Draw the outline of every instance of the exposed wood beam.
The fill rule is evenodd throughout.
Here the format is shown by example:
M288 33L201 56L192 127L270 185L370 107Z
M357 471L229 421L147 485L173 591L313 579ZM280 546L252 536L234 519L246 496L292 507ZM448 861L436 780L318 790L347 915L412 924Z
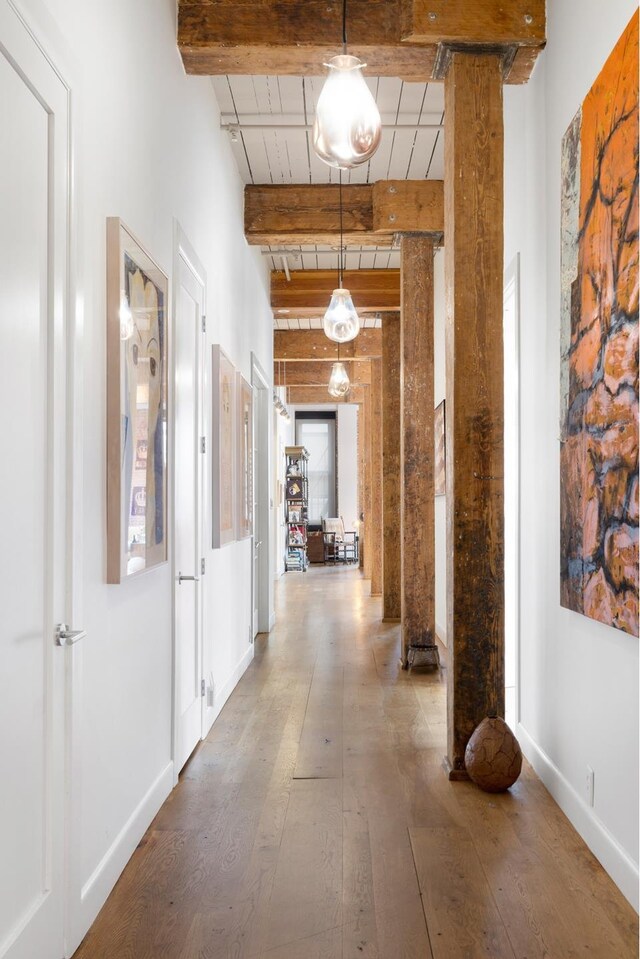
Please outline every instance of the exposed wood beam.
M464 756L468 738L485 716L504 716L504 559L503 354L503 95L499 59L489 54L454 53L445 84L445 108L447 116L445 143L447 245L445 250L446 322L447 582L448 711L448 763L451 779L465 776Z
M274 361L285 360L296 362L313 360L327 362L334 362L338 360L338 344L328 339L322 330L298 331L278 331L274 331ZM365 360L382 356L382 331L378 329L362 329L355 340L340 345L340 359Z
M382 430L383 407L382 358L377 358L371 361L371 377L372 381L370 389L371 403L371 524L370 552L371 556L371 596L381 595L383 590L383 475L382 452L383 435Z
M342 403L360 404L364 403L365 393L369 390L369 386L353 385L345 398L337 399L328 394L326 385L322 386L301 386L287 387L287 395L286 400L288 405L310 404L319 405Z
M434 304L433 243L427 236L404 236L401 246L402 290L401 332L401 431L400 446L401 490L401 586L402 650L403 666L408 665L410 647L435 647L435 524L433 454L434 340Z
M545 42L545 0L476 0L472 5L464 0L431 0L385 0L373 4L370 0L351 0L349 7L349 51L365 60L371 76L395 76L407 81L426 81L442 78L438 68L443 45L492 46L511 51L505 69L506 82L523 83L529 78L535 59ZM291 0L287 3L258 0L217 0L180 0L178 14L178 44L187 73L206 75L241 74L266 75L321 75L326 61L340 51L342 3L337 0Z
M343 186L343 218L344 240L347 245L383 245L392 243L397 232L424 232L441 239L444 229L444 188L442 180L405 180ZM312 244L337 245L340 239L340 193L338 184L266 184L245 186L245 233L248 243L255 245L306 245Z
M325 362L310 361L308 362L293 362L289 363L275 362L274 367L274 387L291 386L320 386L326 388L330 377L331 365ZM345 366L351 383L355 385L371 385L371 362L346 362Z
M290 283L282 271L271 272L271 305L275 314L284 309L297 317L315 317L323 315L329 303L331 292L338 284L337 270L296 270L291 272ZM359 314L400 310L400 270L365 269L343 272L343 283L351 292Z
M383 512L383 617L385 621L399 621L401 614L401 548L400 511L401 489L400 454L401 405L400 388L400 315L389 313L384 317L382 329L383 343Z

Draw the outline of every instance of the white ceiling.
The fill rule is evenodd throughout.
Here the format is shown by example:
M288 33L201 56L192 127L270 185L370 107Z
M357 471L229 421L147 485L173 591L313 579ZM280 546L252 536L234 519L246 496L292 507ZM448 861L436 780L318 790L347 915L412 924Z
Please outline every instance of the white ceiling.
M316 102L324 82L324 77L221 76L212 78L223 124L237 125L237 131L231 145L242 179L248 184L328 183L338 181L338 172L318 159L312 148L310 126L313 122ZM382 116L383 130L381 145L370 161L344 175L344 183L372 183L381 179L444 179L444 139L442 129L425 128L425 124L436 125L444 123L444 88L442 84L412 83L385 77L367 79ZM338 250L327 246L262 247L272 270L283 270L282 255L286 255L289 269L338 269ZM345 269L400 268L399 251L385 247L348 247L345 259ZM289 317L276 320L276 329L320 328L321 321ZM409 125L409 129L384 129L396 125ZM367 323L380 323L371 317ZM270 128L251 129L250 125ZM290 128L300 124L300 130Z

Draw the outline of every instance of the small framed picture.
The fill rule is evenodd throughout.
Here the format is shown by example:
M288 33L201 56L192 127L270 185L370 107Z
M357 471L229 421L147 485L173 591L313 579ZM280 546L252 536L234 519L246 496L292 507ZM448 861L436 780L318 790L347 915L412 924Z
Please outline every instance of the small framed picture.
M118 217L107 218L107 583L117 584L129 577L167 561L167 322L168 280L155 261Z

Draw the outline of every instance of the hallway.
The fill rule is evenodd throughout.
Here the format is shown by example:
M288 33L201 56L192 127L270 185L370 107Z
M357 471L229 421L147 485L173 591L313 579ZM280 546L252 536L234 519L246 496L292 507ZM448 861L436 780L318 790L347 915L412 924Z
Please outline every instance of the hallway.
M77 953L75 959L359 959L487 957L629 959L637 955L636 915L526 764L521 779L509 794L490 796L465 783L448 783L441 767L445 738L445 676L428 672L402 673L398 667L399 627L379 623L379 608L357 570L322 568L285 576L279 583L278 626L256 649L256 657L209 734L185 768L179 784L158 814Z

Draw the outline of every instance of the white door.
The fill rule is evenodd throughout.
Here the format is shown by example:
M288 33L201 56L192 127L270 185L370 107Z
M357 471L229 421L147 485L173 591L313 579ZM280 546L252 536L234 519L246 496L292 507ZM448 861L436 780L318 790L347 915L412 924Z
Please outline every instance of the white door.
M252 356L253 416L253 513L252 632L254 637L259 632L268 632L270 628L269 558L270 546L270 512L271 506L269 476L269 434L271 423L271 400L272 392L265 374L255 356Z
M261 582L261 559L263 547L260 535L261 529L260 517L259 476L259 472L261 445L260 430L262 424L261 409L263 390L254 389L253 416L252 434L253 438L253 452L252 459L253 473L252 484L253 508L252 512L253 520L253 533L252 538L253 546L252 595L253 593L252 629L253 639L259 631L259 602Z
M176 776L201 738L203 726L203 678L201 576L202 475L201 428L202 354L204 299L204 284L179 249L175 281L174 340L174 399L175 581L176 714L175 747L175 770Z
M68 557L66 501L67 473L67 428L66 379L68 230L67 217L69 163L67 90L8 1L0 0L0 421L2 444L0 476L0 587L2 599L0 690L0 954L3 959L59 959L63 954L64 755L63 730L63 687L65 660L74 651L54 644L55 627L67 619Z

